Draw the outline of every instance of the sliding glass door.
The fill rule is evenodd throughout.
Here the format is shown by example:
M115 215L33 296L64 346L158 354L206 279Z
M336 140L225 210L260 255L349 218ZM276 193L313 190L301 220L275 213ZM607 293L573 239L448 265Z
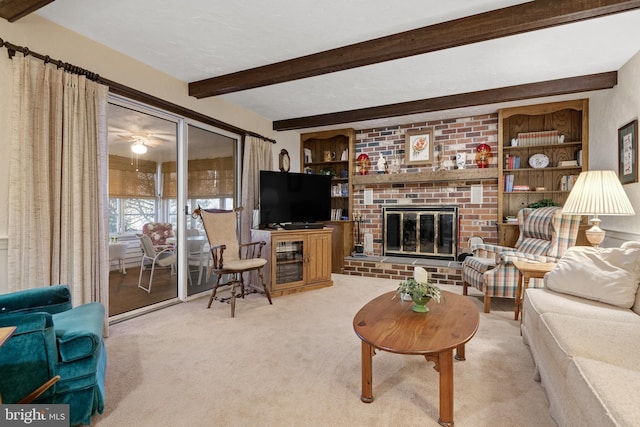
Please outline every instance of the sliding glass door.
M179 301L212 288L214 279L208 276L210 257L206 236L199 221L191 218L191 212L198 206L205 208L234 209L239 192L237 163L239 148L238 136L120 98L112 97L108 109L109 173L109 245L110 251L109 316L127 316L138 312Z

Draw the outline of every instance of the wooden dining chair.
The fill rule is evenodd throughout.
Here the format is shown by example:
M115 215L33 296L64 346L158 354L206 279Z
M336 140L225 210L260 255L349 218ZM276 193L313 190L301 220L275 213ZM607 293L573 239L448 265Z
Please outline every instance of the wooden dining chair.
M231 305L231 317L235 317L235 305L237 296L244 298L247 294L259 292L254 289L246 289L243 274L254 271L257 273L259 283L270 304L272 304L271 295L265 284L262 270L267 261L261 257L261 251L266 242L262 241L245 243L240 243L238 230L239 216L243 208L239 207L232 211L222 210L209 210L198 207L193 214L194 218L201 218L209 242L212 259L211 271L217 276L207 308L210 308L219 288L223 286L229 286L232 294L228 299ZM223 276L229 277L228 281L221 283Z

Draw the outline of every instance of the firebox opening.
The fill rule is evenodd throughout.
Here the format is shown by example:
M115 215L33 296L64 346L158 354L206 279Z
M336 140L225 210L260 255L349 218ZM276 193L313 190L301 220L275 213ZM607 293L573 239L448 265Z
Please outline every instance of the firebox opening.
M383 255L388 256L399 256L419 258L446 260L457 260L458 212L458 206L425 206L400 206L383 208Z

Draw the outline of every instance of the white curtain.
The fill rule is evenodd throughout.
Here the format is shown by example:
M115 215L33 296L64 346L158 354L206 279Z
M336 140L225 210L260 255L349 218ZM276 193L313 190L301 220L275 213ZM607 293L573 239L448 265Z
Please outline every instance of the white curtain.
M259 170L272 170L273 166L272 149L272 143L261 138L257 138L252 136L245 136L244 155L242 174L242 198L241 202L244 209L241 215L241 228L242 232L241 239L242 243L251 241L250 236L253 223L253 215L254 209L259 209Z
M8 246L8 275L10 291L67 283L71 287L74 306L96 300L108 306L108 231L106 111L108 88L35 59L16 56L13 60L13 129L11 145Z

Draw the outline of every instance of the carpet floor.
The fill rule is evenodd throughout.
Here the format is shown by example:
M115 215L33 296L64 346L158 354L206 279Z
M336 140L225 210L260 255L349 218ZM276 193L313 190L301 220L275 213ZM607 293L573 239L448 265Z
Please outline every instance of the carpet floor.
M132 425L147 426L438 426L438 374L423 357L378 352L373 359L373 403L367 404L360 401L361 386L360 341L353 331L352 320L357 311L374 297L396 288L398 281L333 274L335 286L274 299L270 306L264 296L254 294L237 302L235 318L230 318L230 305L217 302L207 311L205 298L179 304L113 325L106 341L108 356L105 412L93 418L92 425L100 427ZM454 420L456 426L555 426L543 387L534 380L534 367L531 356L520 335L519 322L513 319L513 301L495 299L490 315L482 313L482 298L470 296L481 313L479 330L466 347L466 361L454 361ZM450 286L443 289L461 294L461 288Z

